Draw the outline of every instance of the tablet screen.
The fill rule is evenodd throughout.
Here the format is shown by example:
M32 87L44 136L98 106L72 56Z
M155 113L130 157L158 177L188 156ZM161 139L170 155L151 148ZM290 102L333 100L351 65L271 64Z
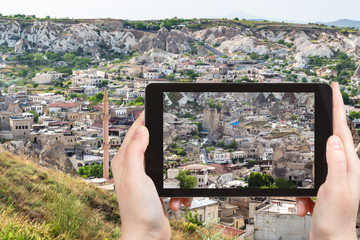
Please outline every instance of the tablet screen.
M315 145L315 92L163 92L163 188L168 189L189 188L198 189L222 189L236 188L275 189L314 189Z

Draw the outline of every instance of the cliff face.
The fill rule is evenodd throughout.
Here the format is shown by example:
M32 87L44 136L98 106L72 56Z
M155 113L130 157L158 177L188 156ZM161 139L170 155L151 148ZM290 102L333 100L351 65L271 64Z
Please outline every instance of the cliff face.
M162 28L155 33L126 29L122 28L121 20L117 20L108 28L98 27L97 20L88 21L83 20L79 23L74 22L34 21L27 21L0 19L0 44L6 44L10 47L15 47L16 53L21 53L27 50L42 51L71 51L81 47L85 51L98 55L99 49L126 54L133 50L143 53L156 48L170 53L177 54L192 51L191 44L200 40L211 46L215 44L220 45L217 49L226 54L234 54L255 52L260 55L271 54L276 56L293 55L299 67L305 66L307 62L307 57L313 55L331 57L334 51L338 50L351 55L360 55L360 36L355 33L345 33L324 29L312 29L296 26L286 30L276 29L267 30L254 28L217 26L201 30L190 30L185 27L181 30L169 30ZM292 48L277 43L278 39L293 44ZM205 55L206 51L201 45L198 50L198 54Z
M280 139L279 140L274 149L272 167L272 175L276 178L284 178L288 180L301 181L307 178L313 178L314 158L312 153L309 154L310 148L309 144L303 139L295 135L290 135L289 137Z
M40 162L39 160L40 165L56 170L59 170L65 173L76 174L76 171L73 166L70 160L67 156L63 146L61 142L52 138L47 143L44 147L39 156L40 160Z

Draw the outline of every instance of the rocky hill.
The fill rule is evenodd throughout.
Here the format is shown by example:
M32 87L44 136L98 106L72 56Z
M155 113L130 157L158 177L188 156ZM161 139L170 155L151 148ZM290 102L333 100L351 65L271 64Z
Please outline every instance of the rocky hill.
M196 44L200 41L205 43L207 48L214 46L223 53L230 55L256 53L260 55L268 54L277 57L289 55L301 64L306 61L308 56L316 56L330 57L338 50L354 56L360 56L360 36L358 31L349 31L342 29L327 27L320 27L316 25L307 25L265 22L256 22L246 21L247 24L230 20L204 21L199 23L198 29L190 29L183 27L179 30L173 29L169 31L164 27L157 31L146 31L124 28L121 20L115 20L99 24L102 20L60 21L43 21L37 20L29 21L6 19L0 19L0 43L15 48L15 52L21 53L27 50L40 51L72 51L80 47L86 52L99 56L99 50L107 52L113 52L126 54L132 51L143 53L156 49L161 51L160 56L166 58L168 53L175 54L188 53L206 55L207 49Z

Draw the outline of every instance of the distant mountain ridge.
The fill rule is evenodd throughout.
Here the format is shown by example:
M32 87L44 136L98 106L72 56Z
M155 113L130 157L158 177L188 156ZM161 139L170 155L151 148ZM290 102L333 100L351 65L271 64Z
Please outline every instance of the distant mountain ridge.
M323 23L329 26L346 27L352 27L359 28L360 30L360 21L348 19L341 19L331 22L329 22Z

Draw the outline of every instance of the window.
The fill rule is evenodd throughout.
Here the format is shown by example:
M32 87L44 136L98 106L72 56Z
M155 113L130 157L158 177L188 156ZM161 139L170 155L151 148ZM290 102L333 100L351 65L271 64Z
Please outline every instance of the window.
M28 129L28 126L26 126L26 129Z
M16 126L16 129L18 129L18 126Z

